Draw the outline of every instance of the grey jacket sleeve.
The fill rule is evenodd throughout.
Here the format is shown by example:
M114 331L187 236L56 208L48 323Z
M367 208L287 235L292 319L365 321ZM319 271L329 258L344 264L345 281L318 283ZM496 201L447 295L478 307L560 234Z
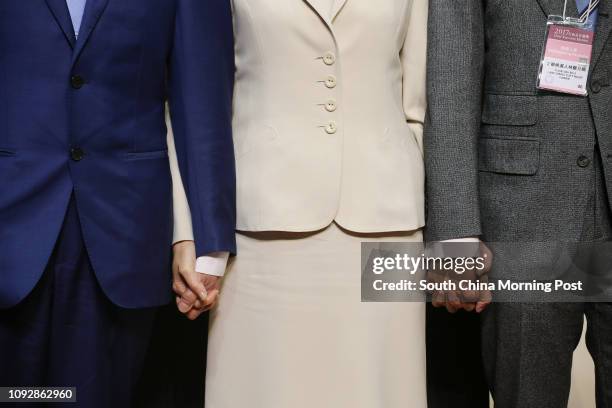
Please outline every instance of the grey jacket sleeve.
M484 24L484 0L430 0L428 68L428 112L425 125L424 145L427 175L427 199L428 215L426 229L426 240L433 241L481 235L481 230L478 191L478 139L480 130L484 63L485 55Z

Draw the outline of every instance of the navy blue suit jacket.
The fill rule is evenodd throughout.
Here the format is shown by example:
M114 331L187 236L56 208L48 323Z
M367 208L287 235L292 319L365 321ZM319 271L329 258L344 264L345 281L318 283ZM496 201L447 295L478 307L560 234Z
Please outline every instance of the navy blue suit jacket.
M161 305L171 299L170 261L172 233L172 197L163 104L169 99L180 167L191 208L198 256L215 251L235 251L235 177L231 122L234 67L232 18L229 0L88 0L79 37L76 41L65 0L1 0L0 5L0 309L18 304L34 288L51 256L71 195L76 200L87 250L102 289L115 304L131 308Z

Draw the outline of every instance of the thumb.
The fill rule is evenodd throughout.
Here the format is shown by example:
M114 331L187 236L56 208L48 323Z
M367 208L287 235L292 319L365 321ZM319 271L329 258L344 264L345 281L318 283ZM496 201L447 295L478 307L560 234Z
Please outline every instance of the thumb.
M184 278L191 290L198 296L201 301L206 302L208 294L208 292L205 287L203 283L200 279L199 273L194 271L195 272L188 273L184 275Z

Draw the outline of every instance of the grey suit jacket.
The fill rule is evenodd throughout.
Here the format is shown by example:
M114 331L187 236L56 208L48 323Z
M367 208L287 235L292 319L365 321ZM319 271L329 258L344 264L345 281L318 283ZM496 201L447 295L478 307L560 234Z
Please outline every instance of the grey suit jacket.
M482 234L486 240L507 241L573 241L579 239L594 181L595 146L599 143L608 191L612 192L612 55L610 0L602 0L595 44L588 98L536 91L536 80L545 34L547 15L563 13L563 0L430 0L428 93L429 107L424 139L427 175L427 239L441 240ZM577 15L575 1L568 1L572 14Z

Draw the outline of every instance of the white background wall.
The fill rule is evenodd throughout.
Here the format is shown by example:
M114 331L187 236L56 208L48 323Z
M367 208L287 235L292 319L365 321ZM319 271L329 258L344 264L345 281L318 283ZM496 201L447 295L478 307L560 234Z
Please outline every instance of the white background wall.
M586 323L585 325L581 342L574 355L574 363L572 377L572 389L570 399L569 408L595 408L595 386L594 365L591 357L587 350L585 343Z

